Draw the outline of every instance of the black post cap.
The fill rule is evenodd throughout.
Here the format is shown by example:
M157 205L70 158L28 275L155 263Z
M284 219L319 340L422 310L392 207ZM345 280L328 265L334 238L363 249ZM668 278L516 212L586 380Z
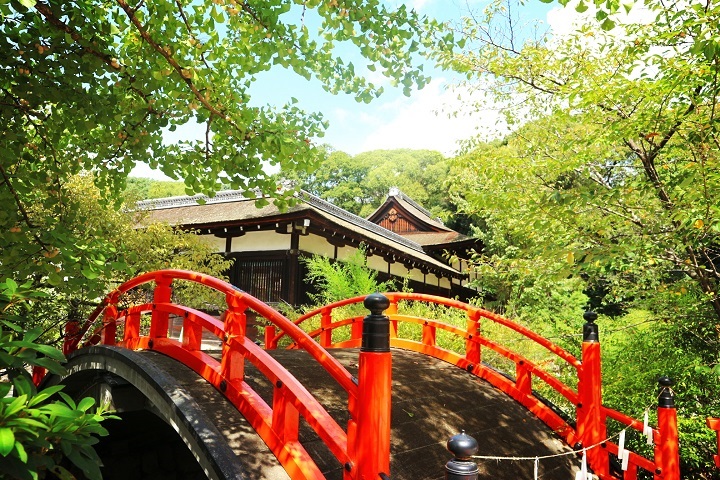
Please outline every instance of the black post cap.
M389 299L383 295L378 293L374 293L367 296L364 301L364 306L372 313L364 318L362 328L362 335L361 352L390 352L390 327L389 318L382 313L389 307L390 303Z
M447 448L455 457L445 464L445 480L477 480L479 471L478 466L471 458L478 450L478 442L472 437L466 434L463 430L460 434L455 435L448 440L447 444Z
M389 307L390 303L389 299L383 295L377 292L372 294L367 295L363 302L366 309L367 309L374 315L381 315Z
M592 311L587 311L583 313L583 317L586 322L583 327L583 342L599 342L599 333L598 326L594 322L597 320L598 314Z
M674 399L675 395L671 388L675 384L674 380L667 376L662 376L658 378L659 389L658 402L658 406L664 408L675 408Z

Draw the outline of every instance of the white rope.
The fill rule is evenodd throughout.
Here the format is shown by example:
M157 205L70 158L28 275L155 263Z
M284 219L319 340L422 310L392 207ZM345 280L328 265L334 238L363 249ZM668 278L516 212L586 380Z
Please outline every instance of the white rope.
M474 455L469 458L484 460L494 460L499 461L503 460L520 461L534 461L544 459L548 459L579 454L581 453L585 454L587 451L600 446L618 436L619 436L619 432L593 445L577 450L573 450L557 454L541 456L523 457L488 456ZM623 432L629 428L630 427L626 427Z

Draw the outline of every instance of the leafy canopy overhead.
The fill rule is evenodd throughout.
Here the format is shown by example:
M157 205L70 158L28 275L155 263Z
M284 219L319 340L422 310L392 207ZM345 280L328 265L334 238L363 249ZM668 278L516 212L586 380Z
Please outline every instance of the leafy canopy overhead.
M90 172L104 197L116 198L136 161L145 161L173 178L184 177L187 193L210 192L221 188L221 181L236 189L255 189L280 198L281 206L292 192L279 192L274 179L263 171L264 161L288 171L311 169L317 156L315 142L326 126L320 114L302 112L294 102L284 105L252 106L250 92L260 73L273 67L289 69L305 78L316 78L329 92L344 92L368 102L383 90L364 79L361 72L378 69L407 91L428 81L419 68L413 67L413 56L432 41L420 31L435 24L403 6L392 11L376 1L335 2L278 0L251 4L234 0L197 2L108 0L48 1L26 0L0 3L0 203L10 207L0 211L0 264L9 276L20 267L66 252L63 269L82 262L86 276L96 276L103 263L103 242L97 238L82 238L65 225L72 206L64 189L69 178L81 172ZM205 133L202 139L188 139L172 145L163 144L163 133L189 122L200 124ZM362 61L357 66L341 57L349 48Z

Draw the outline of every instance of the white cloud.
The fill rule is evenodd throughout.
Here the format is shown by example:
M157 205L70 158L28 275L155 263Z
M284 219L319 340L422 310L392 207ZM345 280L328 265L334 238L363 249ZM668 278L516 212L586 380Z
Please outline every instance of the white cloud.
M458 142L480 135L485 138L497 137L504 130L499 113L489 109L475 112L471 115L463 115L460 111L479 100L477 93L459 89L445 90L446 83L444 79L436 79L424 89L414 93L410 98L403 97L382 106L376 113L374 130L367 134L358 151L401 148L426 149L437 150L446 155L453 155L458 149Z
M575 32L582 24L596 22L600 23L595 18L597 10L591 2L586 4L589 8L584 12L579 12L575 9L579 2L578 0L573 0L567 6L554 8L547 13L547 22L551 29L554 37L561 37L569 35ZM633 23L640 24L652 22L655 15L639 0L635 0L633 5L629 13L625 12L624 7L611 17L620 27L616 28L607 33L618 38L625 36L625 31L621 27L624 24L629 24Z

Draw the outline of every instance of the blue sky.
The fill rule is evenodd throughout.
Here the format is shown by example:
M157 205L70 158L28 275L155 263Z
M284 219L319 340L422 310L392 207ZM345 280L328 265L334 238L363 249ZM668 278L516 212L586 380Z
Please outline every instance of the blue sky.
M324 91L316 81L308 81L290 71L276 67L261 77L254 87L252 103L282 105L292 97L297 98L301 107L309 112L318 111L331 123L322 142L353 155L362 152L377 149L412 148L437 150L450 157L457 150L459 141L478 135L490 137L499 135L497 126L498 113L490 110L467 115L448 116L449 113L458 111L463 101L468 101L467 92L453 91L449 88L457 79L457 74L436 69L432 63L426 61L424 68L432 77L432 81L421 90L413 91L410 97L404 96L400 88L394 88L379 75L372 78L374 83L382 82L386 93L369 104L358 103L350 95L333 95ZM457 22L471 11L480 11L488 5L488 0L417 0L405 2L390 0L386 4L394 6L404 3L421 13L445 21ZM555 5L544 4L538 0L526 0L519 13L525 21L539 20L545 22L547 14ZM185 138L203 135L203 129L196 126L188 125L167 136L167 141L172 142L174 138ZM163 178L143 165L133 170L132 175Z

